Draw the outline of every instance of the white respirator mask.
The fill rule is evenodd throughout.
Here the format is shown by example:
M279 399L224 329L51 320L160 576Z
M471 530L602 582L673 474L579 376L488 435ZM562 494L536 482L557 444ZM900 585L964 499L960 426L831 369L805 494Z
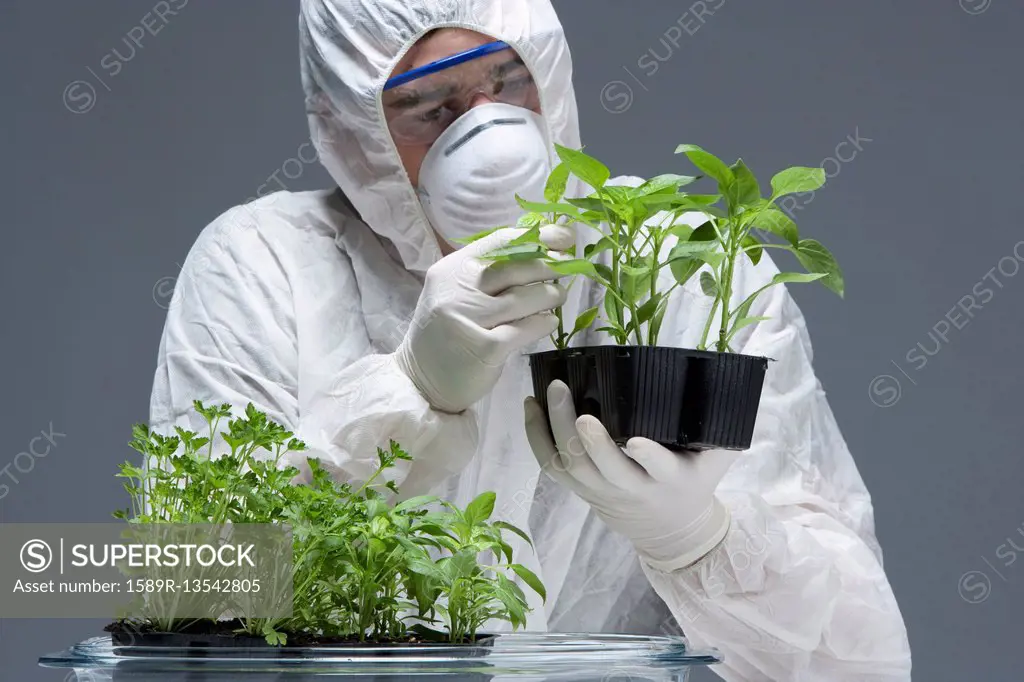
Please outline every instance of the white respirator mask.
M546 137L543 117L528 109L503 103L488 103L470 109L447 128L430 148L421 167L417 192L429 221L442 238L458 248L454 240L466 238L487 229L503 226L514 226L525 211L517 204L516 195L533 202L544 202L544 188L552 168L551 147Z

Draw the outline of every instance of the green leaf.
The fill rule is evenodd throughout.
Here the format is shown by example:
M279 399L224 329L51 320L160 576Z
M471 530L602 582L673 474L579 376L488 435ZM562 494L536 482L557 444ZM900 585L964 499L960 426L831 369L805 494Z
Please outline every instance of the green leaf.
M717 241L679 241L670 252L670 257L695 257L699 254L709 252L715 252L719 249L719 245Z
M693 242L702 241L700 242L713 241L717 241L718 237L713 222L708 220L693 230L692 234L689 241Z
M612 249L616 243L608 236L601 237L601 239L594 243L586 245L584 251L584 259L591 260L596 255L604 251Z
M787 283L801 283L812 282L825 277L822 273L804 274L806 273L777 273L768 284L755 291L751 294L730 314L730 318L735 318L740 319L748 317L753 304L761 293L774 286Z
M685 196L688 202L702 206L708 206L716 203L723 198L722 194L705 195L695 194L687 194Z
M409 627L410 632L417 634L421 638L429 642L444 643L449 643L449 635L440 631L432 629L421 623L417 623Z
M794 246L797 246L799 239L798 229L794 221L782 211L774 207L763 209L753 222L756 227L782 238Z
M517 222L517 227L535 228L543 225L546 221L545 217L539 213L527 213L521 216Z
M609 323L621 327L622 321L618 313L618 301L606 291L604 295L603 306Z
M379 538L383 538L387 536L391 525L386 516L381 515L373 518L370 525L370 532L375 536Z
M369 554L372 556L384 554L387 550L386 544L380 539L372 536L368 541Z
M601 281L602 281L607 285L613 281L612 269L603 263L594 262L593 265Z
M287 641L287 636L286 634L274 631L264 631L265 640L269 646L273 647L276 646L285 646Z
M763 321L770 319L771 318L760 316L762 317L743 317L735 321L732 327L729 331L726 340L726 344L730 343L737 332L746 327L757 323Z
M701 288L704 294L710 297L717 297L719 294L719 287L714 275L710 272L706 271L701 274L700 281Z
M800 167L791 167L776 174L772 179L771 183L774 197L796 193L814 191L824 185L826 178L824 170L820 168Z
M517 586L504 575L501 573L496 574L496 580L493 584L494 594L505 607L508 611L509 615L514 619L513 623L517 622L525 623L526 613L526 602L516 593L519 591Z
M619 310L619 304L612 295L606 291L604 295L603 306L608 324L596 330L606 332L610 335L620 344L625 344L628 334L623 326L623 322Z
M677 283L681 285L686 284L693 275L706 263L716 268L726 256L719 249L718 238L711 220L693 229L686 225L674 225L669 231L681 239L669 252L668 264ZM681 240L689 229L688 241Z
M406 564L409 569L415 573L438 579L445 577L443 573L436 563L427 558L419 557L412 557L407 560Z
M433 495L423 495L410 498L399 503L394 507L393 512L402 512L415 509L421 507L437 502L439 498Z
M508 242L508 246L515 246L523 244L541 244L540 235L540 226L529 226L522 234Z
M387 511L388 505L383 501L379 499L369 499L365 500L367 519L372 519Z
M799 261L810 273L824 273L822 284L843 298L845 291L845 286L843 276L840 268L834 257L828 249L814 239L802 239L796 246L794 253Z
M670 267L677 261L682 261L693 260L698 262L697 266L698 268L705 263L717 269L726 258L726 254L714 248L703 250L697 250L684 253L677 253L674 257L675 247L669 253L669 258L668 263Z
M691 176L686 176L670 174L665 174L654 177L648 180L638 187L637 190L641 195L653 195L668 191L675 192L678 188L695 182L698 178Z
M682 223L673 225L666 229L666 233L676 236L679 242L717 242L718 237L712 222L709 220L694 228Z
M533 573L530 569L520 564L511 564L509 567L532 589L546 601L546 591L545 587L537 575Z
M596 159L580 151L572 149L556 144L556 152L561 160L573 174L594 189L603 188L611 176L609 169L602 163Z
M637 267L622 264L620 268L620 278L619 291L620 295L625 302L632 304L639 300L643 295L649 291L650 280L652 273L652 267L648 265Z
M566 164L562 163L554 168L547 180L544 192L545 199L550 203L556 203L560 201L564 195L570 174L570 169Z
M583 210L596 213L601 215L603 220L605 208L605 204L597 195L593 195L583 198L568 198L564 201Z
M679 242L685 242L689 241L694 232L694 228L686 224L681 223L671 225L665 229L665 233L676 237Z
M471 502L467 507L464 514L467 522L472 525L476 525L481 522L489 519L494 509L496 498L496 493L491 490L480 495Z
M582 312L576 319L572 334L574 335L591 326L596 318L599 311L599 308L595 306Z
M570 216L575 216L579 212L575 206L569 204L557 203L540 203L525 200L517 194L516 199L522 209L528 211L542 214L553 213L566 214Z
M662 296L650 323L650 333L653 345L657 345L657 341L667 308L671 296Z
M502 521L496 521L493 525L498 528L511 532L523 539L531 546L533 545L531 538L522 530L516 526L510 523Z
M648 209L657 210L671 210L679 214L689 212L720 213L721 211L711 205L722 199L722 195L669 194L653 194L636 198L634 202Z
M653 318L660 303L664 295L660 292L649 298L637 310L637 323L643 325Z
M755 203L761 199L759 186L756 177L741 159L730 167L735 181L725 190L725 195L730 204L734 209L740 206Z
M622 223L629 225L640 221L645 214L644 210L641 205L638 212L634 195L635 191L630 188L616 187L612 186L604 189L610 195L606 201L606 207L609 212Z
M606 326L598 328L596 331L607 333L614 338L619 339L628 336L628 333L621 326Z
M809 283L824 278L826 275L822 273L778 273L773 278L770 285L774 285L788 283Z
M443 570L447 576L454 580L460 578L466 578L472 576L478 568L477 553L474 549L469 548L465 548L456 553L444 562Z
M585 259L571 259L569 260L552 260L548 261L548 265L558 274L569 276L576 275L582 275L593 278L597 278L598 274L594 264Z
M694 202L688 200L688 195L659 193L640 197L634 200L634 212L638 211L645 212L664 210L670 210L680 212L684 212L688 210L700 210L700 206Z
M726 164L717 157L696 145L682 144L677 147L676 153L685 153L691 162L706 174L716 180L723 190L734 182L733 172Z
M511 244L491 251L481 257L486 260L503 261L534 260L546 257L548 252L544 245L537 243L523 243L521 244Z
M612 185L603 188L603 193L613 202L625 206L642 196L639 189L631 187L627 185Z
M741 246L754 265L758 264L763 254L763 249L757 239L748 234L741 241Z
M681 285L686 283L691 277L703 267L704 262L690 255L682 256L676 252L675 247L669 252L669 259L668 263L671 271L677 283Z

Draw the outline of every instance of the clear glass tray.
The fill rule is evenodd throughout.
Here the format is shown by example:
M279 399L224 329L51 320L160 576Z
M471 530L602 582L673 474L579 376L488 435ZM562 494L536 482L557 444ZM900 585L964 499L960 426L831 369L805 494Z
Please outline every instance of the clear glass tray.
M713 664L722 659L716 650L692 650L684 637L587 634L514 633L495 636L487 645L374 647L353 646L325 648L256 649L199 647L181 648L113 646L109 635L86 640L65 651L40 657L41 667L74 668L80 682L99 682L124 680L161 682L214 680L222 682L229 680L299 682L305 678L340 676L395 682L413 677L428 676L479 682L494 679L515 679L619 682L647 680L682 681L693 666Z

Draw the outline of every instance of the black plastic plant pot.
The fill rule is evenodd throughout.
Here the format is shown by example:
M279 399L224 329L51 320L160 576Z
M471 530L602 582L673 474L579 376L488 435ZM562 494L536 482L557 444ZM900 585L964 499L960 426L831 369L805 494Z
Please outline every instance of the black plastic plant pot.
M577 415L588 414L599 419L617 443L624 444L630 437L644 437L672 449L702 450L715 448L742 450L750 447L762 388L769 359L764 357L657 346L591 346L530 354L530 364L535 395L547 414L547 387L556 379L565 382L571 390Z

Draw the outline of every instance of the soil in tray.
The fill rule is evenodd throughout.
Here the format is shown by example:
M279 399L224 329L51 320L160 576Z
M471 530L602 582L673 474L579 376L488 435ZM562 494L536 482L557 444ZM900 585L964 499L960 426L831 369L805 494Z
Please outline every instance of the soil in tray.
M213 621L209 620L196 621L179 631L171 633L158 631L150 624L140 624L119 620L105 626L104 630L111 633L114 646L171 647L187 648L204 647L256 648L269 650L282 649L268 644L264 638L248 635L239 635L235 631L243 626L238 619ZM494 635L478 634L473 641L459 644L433 640L414 634L403 640L380 641L360 640L353 637L324 636L305 633L287 633L287 649L319 647L384 647L487 646L493 642Z

